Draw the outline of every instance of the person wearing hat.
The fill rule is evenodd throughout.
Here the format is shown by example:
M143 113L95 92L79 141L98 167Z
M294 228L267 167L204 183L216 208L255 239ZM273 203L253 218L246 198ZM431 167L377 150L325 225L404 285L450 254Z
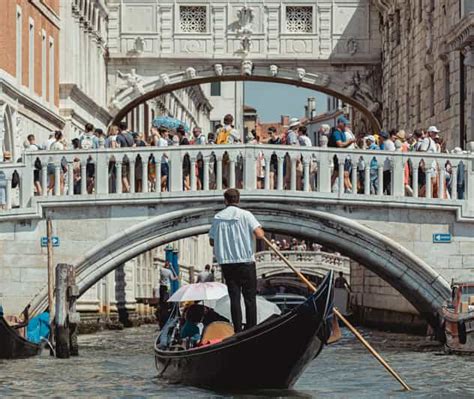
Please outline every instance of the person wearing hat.
M286 144L289 145L298 145L298 139L297 128L299 127L300 123L299 119L297 118L291 118L290 121L288 130L286 136Z
M378 189L378 171L377 173L378 165L377 161L374 156L370 162L370 194L376 194ZM372 135L367 135L364 139L367 149L374 151L379 151L380 147L376 143L376 138Z

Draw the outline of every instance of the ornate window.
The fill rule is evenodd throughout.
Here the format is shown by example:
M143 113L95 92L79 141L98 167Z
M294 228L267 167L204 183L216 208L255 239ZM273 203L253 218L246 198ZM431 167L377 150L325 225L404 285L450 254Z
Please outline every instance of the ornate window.
M286 31L289 33L313 33L313 6L286 6Z
M188 33L205 33L207 30L207 8L204 6L180 6L180 28L181 32Z

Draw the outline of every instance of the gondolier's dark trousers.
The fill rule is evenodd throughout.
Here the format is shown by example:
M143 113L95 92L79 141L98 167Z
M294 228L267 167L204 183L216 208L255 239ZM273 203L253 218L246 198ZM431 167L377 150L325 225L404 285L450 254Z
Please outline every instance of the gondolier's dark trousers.
M222 272L228 289L231 305L231 314L235 332L242 331L242 322L241 295L243 295L246 313L246 329L253 327L257 324L256 293L257 284L256 271L256 267L254 262L248 263L241 263L225 264L221 265Z

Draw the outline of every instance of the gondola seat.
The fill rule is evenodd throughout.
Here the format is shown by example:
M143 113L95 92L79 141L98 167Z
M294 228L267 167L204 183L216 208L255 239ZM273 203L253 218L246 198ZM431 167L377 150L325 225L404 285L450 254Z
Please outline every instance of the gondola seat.
M210 344L211 342L214 343L219 342L234 335L235 333L232 324L222 321L217 321L211 323L204 329L201 340L201 346Z

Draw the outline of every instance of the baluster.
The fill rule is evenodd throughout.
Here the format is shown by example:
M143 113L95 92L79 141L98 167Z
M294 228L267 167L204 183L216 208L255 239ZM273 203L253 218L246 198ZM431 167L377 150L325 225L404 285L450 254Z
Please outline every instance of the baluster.
M41 177L41 182L42 196L47 196L48 194L48 179L47 162L42 162Z
M456 200L458 196L457 195L457 176L458 164L453 164L451 170L452 175L451 180L451 199Z
M440 199L444 199L444 193L446 178L445 169L442 162L438 162L439 166L440 164L439 171L439 175L438 194L438 198Z
M319 155L317 178L318 192L328 193L332 192L331 181L332 170L331 166L332 160L332 154L328 154L327 152L320 152Z
M222 180L223 178L223 173L222 156L216 156L216 161L217 165L216 170L216 189L218 190L222 190L223 184Z
M236 186L236 174L235 172L236 160L235 156L231 155L229 155L229 180L228 185L229 183L229 188L235 188Z
M162 190L162 186L161 179L162 181L161 170L162 155L161 153L159 154L155 154L154 159L155 157L155 192L160 193Z
M297 164L299 155L293 155L293 158L290 154L291 164L290 184L290 190L295 191L297 188Z
M280 156L278 156L278 163L277 188L279 191L283 190L283 184L284 180L283 171L283 167L284 157Z
M364 172L364 194L366 195L370 195L371 183L371 170L370 166L371 162L371 159L366 158L364 161L365 165Z
M73 165L73 161L68 161L67 173L68 179L67 177L68 183L68 195L74 195L74 176Z
M6 205L5 203L6 210L11 210L12 208L12 175L6 175L6 183L5 194L6 196L5 201L6 199Z
M203 191L209 191L209 174L210 160L209 156L207 156L203 155L203 178L202 187Z
M115 163L116 169L116 180L115 184L116 188L116 192L117 194L121 194L123 190L122 185L122 166L123 168L122 161L120 161L116 160L116 165Z
M379 159L377 159L378 165L377 174L378 172L378 179L377 194L378 196L382 196L383 194L383 173L384 165L384 161L383 159L381 163Z
M412 161L412 181L413 197L416 198L419 196L419 161L416 157L415 159L416 163Z
M426 190L426 198L432 198L432 185L431 178L432 172L431 174L431 169L427 169L426 174L426 182L425 186Z
M196 169L196 159L194 156L190 156L189 158L190 162L190 186L191 191L196 191L197 189Z
M271 158L271 153L269 156L265 156L265 165L264 174L265 172L264 179L264 189L267 190L274 189L272 188L274 187L270 188L270 170L271 164L270 166Z
M351 176L352 194L357 194L357 179L358 167L358 163L356 160L352 159L351 160L352 169Z
M339 195L345 194L344 193L344 164L345 160L343 159L342 158L341 154L338 158L338 189Z
M129 192L131 193L135 193L135 159L130 159L129 164L129 169L130 167L129 174L129 179L130 188Z
M142 157L142 193L148 193L148 181L149 183L148 174L148 156L147 158L144 154Z
M86 170L87 164L87 160L88 159L85 158L81 159L81 195L83 195L87 194L87 168Z
M60 191L61 187L60 182L61 184L61 164L59 160L59 164L55 163L54 166L54 174L55 178L54 185L54 194L55 196L59 196L61 193Z
M303 161L303 165L304 171L303 169L304 177L304 185L303 190L306 192L312 191L310 189L310 162L311 162L308 158L304 158Z

